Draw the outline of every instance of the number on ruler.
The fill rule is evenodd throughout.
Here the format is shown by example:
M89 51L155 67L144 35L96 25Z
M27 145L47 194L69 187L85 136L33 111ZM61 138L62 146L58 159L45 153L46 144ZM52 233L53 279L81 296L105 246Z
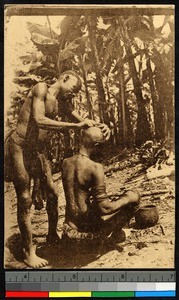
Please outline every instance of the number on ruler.
M170 279L174 278L173 277L173 274L170 274Z

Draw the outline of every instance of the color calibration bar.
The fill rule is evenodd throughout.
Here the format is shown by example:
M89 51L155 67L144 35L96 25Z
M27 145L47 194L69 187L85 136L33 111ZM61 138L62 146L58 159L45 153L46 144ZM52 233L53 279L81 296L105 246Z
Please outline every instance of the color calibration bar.
M79 298L103 298L123 298L156 297L167 298L176 297L176 271L117 271L84 271L54 271L50 272L44 271L35 272L31 271L21 271L17 272L11 271L6 271L6 298L70 298L74 297Z
M176 297L176 292L174 291L148 291L128 292L130 291L124 292L107 291L99 292L101 291L91 292L24 292L13 292L15 291L8 292L7 290L6 294L6 298L66 298L70 297L70 298L74 297L78 298L83 297L96 297L94 298L99 297L99 298L104 297L109 297L123 298L123 297L127 298L140 297Z

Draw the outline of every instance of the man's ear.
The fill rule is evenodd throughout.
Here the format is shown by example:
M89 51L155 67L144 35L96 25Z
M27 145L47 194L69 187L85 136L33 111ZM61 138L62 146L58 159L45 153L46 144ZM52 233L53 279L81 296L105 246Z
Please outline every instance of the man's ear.
M69 79L69 75L67 73L64 77L63 82L65 82Z

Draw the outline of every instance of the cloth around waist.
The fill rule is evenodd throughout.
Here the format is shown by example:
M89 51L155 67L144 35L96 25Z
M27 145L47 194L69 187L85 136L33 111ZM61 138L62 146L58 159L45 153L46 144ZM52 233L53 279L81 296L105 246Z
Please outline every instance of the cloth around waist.
M29 141L22 137L15 131L13 132L12 133L9 138L16 144L21 147L23 148L26 147L30 148L33 151L37 151L37 150L39 151L43 149L46 149L45 142L39 141L40 140L36 141Z

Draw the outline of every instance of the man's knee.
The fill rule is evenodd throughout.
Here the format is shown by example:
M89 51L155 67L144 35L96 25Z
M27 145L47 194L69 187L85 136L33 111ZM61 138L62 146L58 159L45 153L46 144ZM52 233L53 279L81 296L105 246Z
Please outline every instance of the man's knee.
M25 191L20 194L22 195L18 195L18 208L24 211L25 211L29 210L32 204L32 199L30 195L30 192L29 191Z
M49 189L48 187L47 194L47 206L48 204L48 203L52 203L56 204L58 201L58 194L56 189L54 188L56 187L50 187Z
M139 202L140 200L140 195L138 191L133 191L134 195L134 198L136 202Z
M138 191L134 191L130 190L125 193L127 196L129 200L130 200L134 203L139 204L140 199L140 195Z

